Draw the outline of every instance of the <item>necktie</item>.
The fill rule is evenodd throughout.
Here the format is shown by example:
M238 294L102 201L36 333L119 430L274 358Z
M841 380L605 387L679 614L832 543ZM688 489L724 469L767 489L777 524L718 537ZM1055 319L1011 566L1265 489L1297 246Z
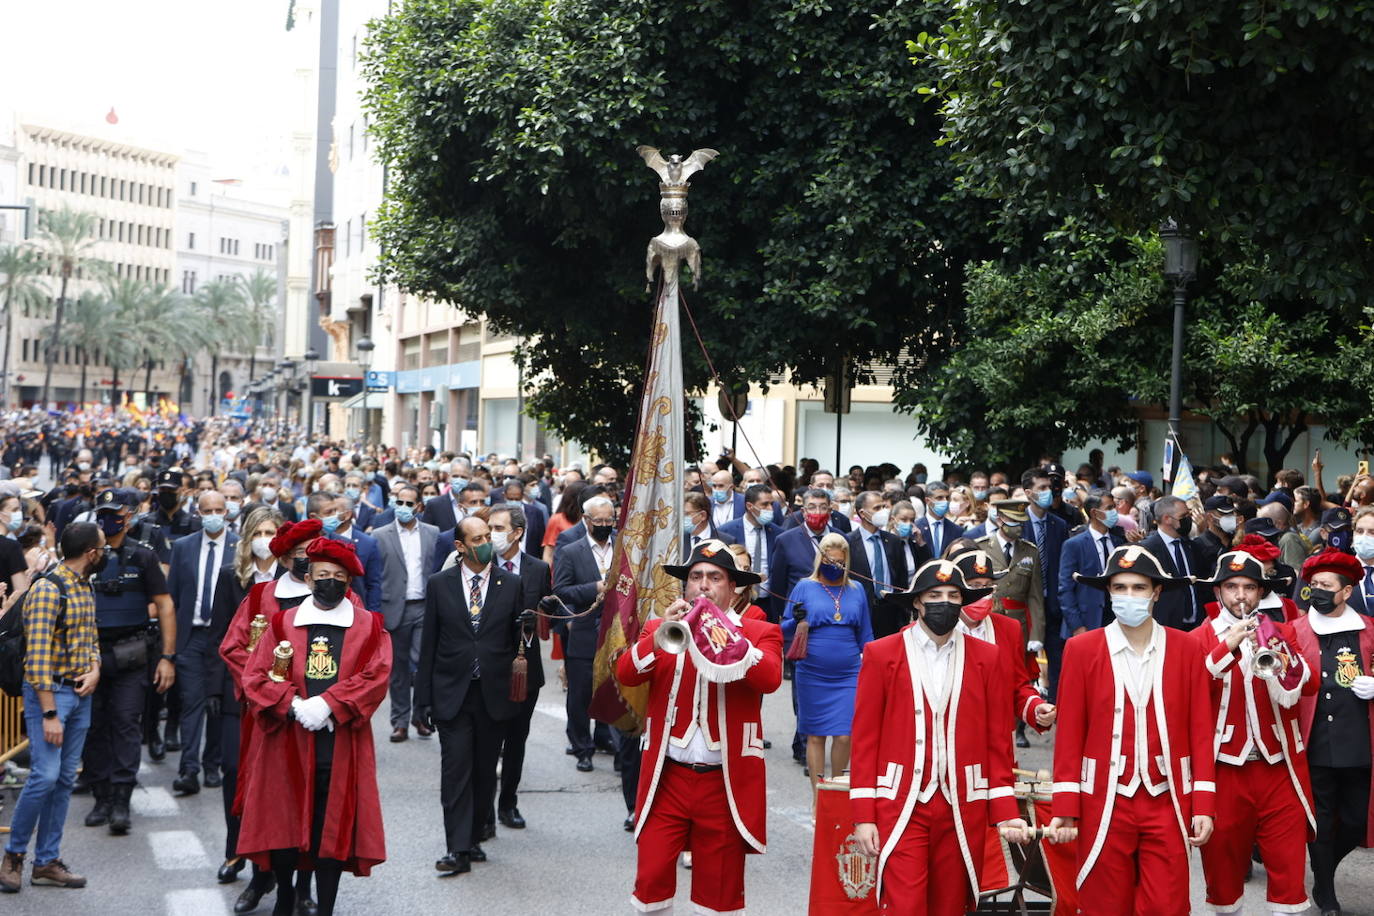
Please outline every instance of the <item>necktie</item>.
M756 526L754 530L754 548L751 559L751 571L756 573L761 571L762 567L763 537L763 530L761 526Z
M1176 539L1173 544L1175 561L1178 575L1185 576L1190 574L1181 539ZM1184 623L1191 624L1196 618L1196 596L1192 588L1187 588L1189 610L1188 615Z
M1102 564L1102 570L1105 574L1109 560L1110 552L1109 537L1104 535L1100 539L1100 544Z
M1367 566L1365 569L1365 578L1363 592L1363 596L1366 607L1366 611L1371 614L1374 614L1374 566Z
M941 533L942 535L942 523L937 520L930 525L932 548L932 555L936 558L940 558L942 554Z
M1046 550L1044 542L1045 532L1045 519L1040 519L1034 522L1035 536L1043 587L1048 591L1049 585Z
M481 584L480 574L474 574L470 580L469 607L469 613L475 624L480 617L481 611L481 592L480 588Z
M870 536L869 540L873 548L873 555L872 572L874 581L873 588L875 592L881 594L887 584L887 577L882 543L879 534L875 533Z
M1012 543L1009 542L1005 544L1004 550L1006 567L1010 568L1012 564L1012 559L1014 547Z
M202 576L202 582L199 612L199 618L203 621L208 621L211 607L215 573L217 568L215 564L215 549L217 545L215 541L209 541L205 564Z
M512 560L505 560L504 565L506 571L510 572L514 572L514 564Z

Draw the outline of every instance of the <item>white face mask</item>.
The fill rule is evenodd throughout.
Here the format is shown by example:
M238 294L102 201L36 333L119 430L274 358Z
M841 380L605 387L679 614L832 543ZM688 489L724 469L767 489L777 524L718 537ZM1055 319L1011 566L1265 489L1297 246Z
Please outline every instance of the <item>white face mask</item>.
M270 544L271 538L264 536L259 536L252 539L251 544L251 548L253 555L259 559L266 559L272 556L270 548Z
M1150 616L1150 598L1119 595L1111 595L1111 604L1113 613L1124 626L1137 627L1144 623Z
M1237 530L1237 518L1234 514L1221 516L1219 519L1219 527L1228 534L1233 533Z
M260 488L260 494L263 502L268 504L275 502L277 495L277 489L269 486Z
M880 529L886 529L890 519L890 508L884 508L873 513L871 517L871 524Z
M510 542L508 533L503 531L492 531L490 537L494 552L497 557L503 557L510 546Z

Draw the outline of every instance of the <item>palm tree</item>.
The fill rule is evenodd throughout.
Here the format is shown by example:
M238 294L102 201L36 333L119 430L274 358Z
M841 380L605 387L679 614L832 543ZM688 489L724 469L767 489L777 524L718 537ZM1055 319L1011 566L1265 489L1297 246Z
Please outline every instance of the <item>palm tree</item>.
M183 360L199 351L216 331L213 326L201 321L193 303L180 293L165 287L147 287L139 319L141 356L145 370L145 399L150 406L153 399L151 375L155 363L173 358Z
M251 335L251 342L249 346L250 362L248 381L253 381L255 374L256 350L267 330L276 324L277 277L262 268L249 277L238 277L244 300L244 319L246 331Z
M71 303L67 316L67 321L62 327L60 343L73 348L79 359L81 367L81 376L78 403L85 405L88 369L92 355L106 348L112 335L110 329L113 323L113 307L108 292L89 291L82 294Z
M245 297L241 284L234 279L209 281L196 291L195 305L199 313L197 322L202 328L212 331L205 345L211 356L211 393L209 411L212 416L217 414L219 397L218 370L220 355L224 349L237 349L242 345L256 346L256 339L251 337L247 325Z
M41 254L31 246L0 246L0 289L3 289L4 329L3 357L0 363L0 406L9 407L10 350L12 335L13 316L16 309L39 312L46 308L49 292L41 278L47 264Z
M61 210L40 212L39 235L49 261L56 266L60 280L60 289L56 304L55 319L47 350L47 358L40 402L45 408L49 401L51 380L56 348L63 322L69 281L74 274L105 273L105 264L94 257L93 251L98 242L98 222L95 214L82 211L74 211L65 206Z
M120 370L132 372L141 365L146 351L146 335L148 331L142 319L149 293L147 284L129 277L109 279L104 285L104 296L107 302L107 318L110 327L119 327L119 333L107 333L101 342L100 349L112 370L111 407L117 407L121 401Z

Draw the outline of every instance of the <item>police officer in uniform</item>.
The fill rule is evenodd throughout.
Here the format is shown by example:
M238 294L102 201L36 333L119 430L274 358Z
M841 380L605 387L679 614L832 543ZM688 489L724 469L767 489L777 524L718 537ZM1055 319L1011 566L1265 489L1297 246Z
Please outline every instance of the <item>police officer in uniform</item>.
M97 803L84 822L89 826L108 825L112 834L123 835L130 829L129 800L136 781L141 754L142 734L141 721L150 680L158 693L165 693L175 680L175 613L161 565L147 545L131 538L127 527L139 498L136 491L113 489L102 492L97 500L97 523L106 535L106 559L90 580L95 597L102 675L93 700L91 724L83 754L83 769ZM154 607L161 630L158 642L150 641L150 605Z
M177 539L200 529L200 520L183 508L185 476L180 470L159 470L155 482L154 509L139 519L135 527L134 536L151 547L165 570L170 561L171 544Z

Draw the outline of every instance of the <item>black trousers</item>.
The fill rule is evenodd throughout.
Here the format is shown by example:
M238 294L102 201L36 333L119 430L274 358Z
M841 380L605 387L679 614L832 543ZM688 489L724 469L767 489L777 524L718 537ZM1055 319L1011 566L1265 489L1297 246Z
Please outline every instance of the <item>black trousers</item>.
M465 852L478 844L480 825L476 812L482 812L482 821L492 806L496 785L496 768L499 757L503 724L493 719L487 711L477 679L471 683L456 718L436 722L441 748L441 780L440 793L448 853Z
M588 712L593 690L593 659L565 658L568 685L566 703L567 726L565 732L576 757L580 759L593 757L596 749L591 729L591 720Z
M1335 872L1341 861L1363 841L1366 830L1370 797L1371 767L1330 767L1309 765L1316 823L1316 839L1309 844L1309 854L1313 876L1312 896L1319 910L1338 909L1335 887Z
M117 785L132 785L136 783L142 748L142 720L146 696L151 691L148 672L143 667L130 671L116 671L109 652L102 657L101 677L93 695L91 722L82 755L84 775L89 783L111 783Z
M621 768L622 792L628 814L634 814L636 804L642 754L640 744L640 735L617 732L619 743L616 756Z
M232 695L225 698L224 713L218 719L220 725L223 780L221 796L226 827L225 859L232 859L237 855L236 850L241 823L239 818L233 815L232 810L239 770L241 707Z
M501 754L501 768L499 796L497 806L501 811L518 807L518 788L521 780L527 740L538 697L539 689L533 689L528 692L527 698L517 715L503 723L503 742Z

